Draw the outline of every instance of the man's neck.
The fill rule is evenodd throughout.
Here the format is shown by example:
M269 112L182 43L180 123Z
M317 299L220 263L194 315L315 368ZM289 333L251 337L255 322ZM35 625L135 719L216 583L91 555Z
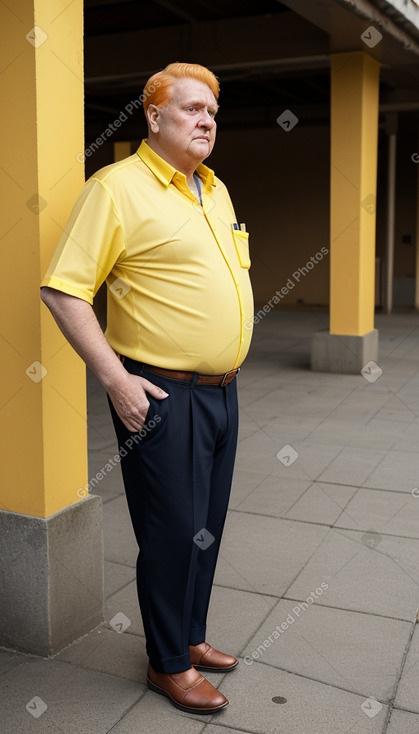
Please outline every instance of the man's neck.
M178 171L184 174L187 180L189 186L193 186L195 189L193 175L196 169L202 162L200 159L194 160L180 161L172 157L171 153L161 146L159 144L157 140L148 138L146 141L150 148L168 163L174 167Z

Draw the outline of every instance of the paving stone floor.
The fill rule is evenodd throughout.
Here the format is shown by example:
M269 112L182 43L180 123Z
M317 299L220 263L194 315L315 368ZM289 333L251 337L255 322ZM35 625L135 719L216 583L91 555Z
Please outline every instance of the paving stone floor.
M234 484L210 608L208 641L240 657L239 669L229 674L207 674L231 701L228 708L213 716L188 715L173 708L167 700L146 689L144 635L135 592L136 544L130 524L119 467L107 475L94 490L103 498L106 588L105 623L49 660L0 649L0 731L4 734L228 734L249 733L261 734L416 734L419 730L419 632L416 628L419 589L419 316L412 313L376 317L380 336L379 377L372 383L361 375L314 373L309 370L310 340L316 330L327 327L327 314L272 312L256 326L251 352L239 377L241 424ZM89 477L98 472L117 451L104 393L91 375L89 379ZM129 626L120 634L109 623L117 615Z

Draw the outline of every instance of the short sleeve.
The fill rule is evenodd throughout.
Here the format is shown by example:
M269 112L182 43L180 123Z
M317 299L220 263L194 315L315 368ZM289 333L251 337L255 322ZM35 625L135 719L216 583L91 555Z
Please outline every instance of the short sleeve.
M101 181L93 178L86 183L75 205L41 285L51 287L87 301L92 305L94 296L111 271L115 263L125 250L125 243L123 229L111 193Z

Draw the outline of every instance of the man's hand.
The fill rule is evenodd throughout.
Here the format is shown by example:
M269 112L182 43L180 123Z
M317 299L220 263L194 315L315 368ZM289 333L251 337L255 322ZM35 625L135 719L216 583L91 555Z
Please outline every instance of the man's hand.
M114 389L108 389L108 393L114 407L119 417L129 431L138 432L143 428L149 405L146 392L150 394L157 399L160 400L167 398L169 394L145 378L126 372L126 377L122 378Z
M126 370L118 357L106 340L90 304L78 298L48 287L42 287L40 296L52 313L59 327L72 346L100 381L109 395L117 413L128 430L135 432L142 430L149 406L146 392L160 400L169 396L166 392L143 377L132 375Z

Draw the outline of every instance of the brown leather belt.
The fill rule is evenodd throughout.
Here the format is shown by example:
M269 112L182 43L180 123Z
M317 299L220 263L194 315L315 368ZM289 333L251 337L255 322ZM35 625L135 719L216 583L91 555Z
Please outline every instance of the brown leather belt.
M240 370L240 367L220 375L208 375L200 374L196 383L198 385L214 385L222 387L226 386L233 380ZM196 373L189 371L178 371L161 368L146 364L143 363L144 369L163 376L182 381L191 382Z
M240 370L240 367L220 375L208 375L200 374L196 383L198 385L214 385L222 387L226 386L233 380ZM146 370L181 381L191 382L196 373L192 371L176 371L157 367L145 363L141 363ZM117 355L123 364L125 360L125 356L119 354Z

